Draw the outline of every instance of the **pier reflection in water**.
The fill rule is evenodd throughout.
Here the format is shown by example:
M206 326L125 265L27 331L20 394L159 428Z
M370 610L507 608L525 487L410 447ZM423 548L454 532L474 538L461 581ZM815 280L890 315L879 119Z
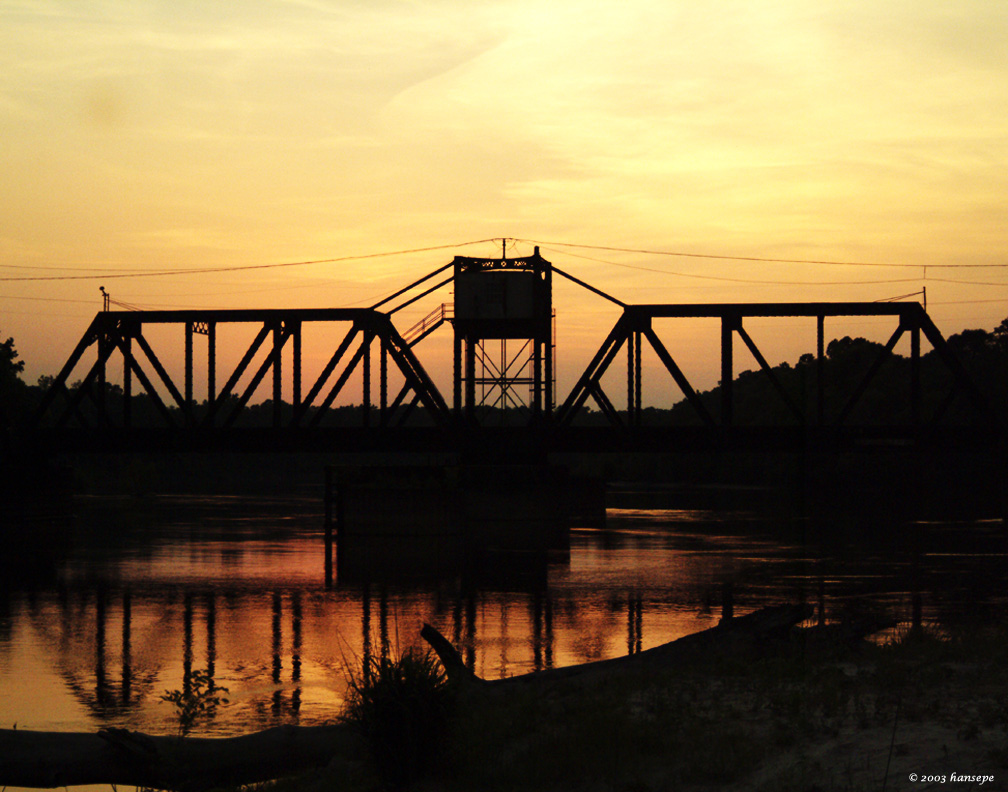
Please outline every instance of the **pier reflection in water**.
M421 624L428 620L460 647L467 666L490 678L632 653L716 624L729 593L737 613L784 600L824 601L831 616L866 601L908 620L919 602L924 620L974 616L985 607L1004 607L1003 537L999 525L917 526L875 544L768 537L766 525L738 516L670 511L612 511L607 529L574 529L568 553L499 559L483 565L427 576L382 575L372 564L341 558L336 584L325 588L321 513L312 502L211 500L168 502L168 508L108 527L100 507L80 527L73 550L58 564L54 585L0 590L0 723L35 729L79 730L110 724L167 734L176 729L173 708L159 699L166 690L189 690L195 672L205 673L211 685L227 687L229 700L212 723L197 724L197 734L233 734L280 723L320 723L334 718L341 705L347 670L374 656L386 657L416 642Z

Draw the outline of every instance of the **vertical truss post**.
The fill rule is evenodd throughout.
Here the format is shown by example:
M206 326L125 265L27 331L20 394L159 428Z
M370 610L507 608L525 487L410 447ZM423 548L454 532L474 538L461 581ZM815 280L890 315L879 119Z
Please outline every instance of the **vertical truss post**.
M825 421L825 389L824 384L825 366L824 343L824 327L825 317L822 313L817 316L817 347L816 370L816 394L817 422L819 426L823 426Z
M467 419L471 420L475 419L475 345L473 339L467 336L465 339L465 409Z
M293 324L292 376L292 401L294 413L298 412L301 402L302 356L302 321L296 320Z
M380 338L379 393L379 420L380 426L386 426L388 417L388 354L387 341L384 333Z
M912 426L916 428L920 425L921 411L920 370L920 322L914 319L911 331L911 380L910 384L911 420Z
M635 358L634 349L635 334L632 330L628 330L627 335L627 422L630 426L634 425L634 416L636 412L634 398L635 394L634 385L635 380L634 369Z
M121 340L121 349L123 353L123 427L130 428L132 424L132 412L131 408L132 396L132 333L129 331L125 331Z
M362 391L362 422L365 427L370 426L371 401L371 348L374 335L369 331L362 340L363 346L363 369L362 374L363 378Z
M273 340L272 363L272 419L273 427L277 428L281 425L282 387L282 348L285 340L283 330L283 320L278 320L273 324L272 331Z
M208 390L207 399L208 409L211 409L216 399L216 322L210 321L207 326L208 342ZM209 416L211 426L213 422L212 411Z
M633 418L633 424L640 427L642 416L642 364L641 333L640 329L636 329L634 333L635 341L635 414Z
M455 332L453 342L453 411L456 422L461 415L462 405L462 339L458 332Z
M194 324L191 320L185 322L185 354L184 391L184 413L186 426L193 424L193 344Z
M537 338L532 341L533 367L533 379L532 412L535 419L538 420L543 412L543 384L542 380L543 372L543 353L544 343L541 338Z
M740 324L740 317L735 314L722 314L721 341L721 421L723 426L730 427L733 422L733 339L734 331Z
M551 309L550 326L546 339L545 368L544 374L545 384L545 407L547 416L552 418L554 405L554 363L555 341L555 313ZM546 278L549 279L549 273Z
M98 342L97 401L99 425L108 424L107 407L107 397L106 364L111 351L110 344L110 335L106 326L99 331Z
M543 341L545 353L544 370L545 389L544 396L544 404L547 417L551 418L554 404L554 362L553 358L555 345L555 311L552 306L552 263L547 261L544 268L545 291L549 297L550 309L546 321L548 325L544 328Z

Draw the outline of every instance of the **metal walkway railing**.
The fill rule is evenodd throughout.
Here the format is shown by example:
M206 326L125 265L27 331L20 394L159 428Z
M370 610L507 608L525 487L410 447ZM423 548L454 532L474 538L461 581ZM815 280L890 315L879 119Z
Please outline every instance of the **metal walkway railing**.
M403 333L403 338L407 345L412 347L447 321L453 319L453 303L442 303L430 313Z

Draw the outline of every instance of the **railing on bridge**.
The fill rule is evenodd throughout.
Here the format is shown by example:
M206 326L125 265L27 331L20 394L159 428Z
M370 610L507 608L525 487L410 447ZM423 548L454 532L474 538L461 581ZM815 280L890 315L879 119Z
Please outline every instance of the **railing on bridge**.
M451 321L454 315L454 306L449 303L442 303L422 319L401 335L408 346L413 347L437 329L447 321Z

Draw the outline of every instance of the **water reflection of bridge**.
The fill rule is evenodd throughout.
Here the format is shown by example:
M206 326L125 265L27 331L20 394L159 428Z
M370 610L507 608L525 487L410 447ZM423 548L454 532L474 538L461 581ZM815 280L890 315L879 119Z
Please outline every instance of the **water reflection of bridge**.
M26 603L27 617L43 645L35 662L52 666L73 698L96 720L110 722L137 718L172 728L172 709L159 701L166 688L191 692L194 672L206 673L211 690L218 685L229 687L232 701L260 723L299 721L305 688L327 687L335 696L345 683L345 674L372 660L396 655L415 640L422 620L434 622L458 646L468 667L492 675L552 667L558 658L553 618L558 602L546 589L498 596L474 589L432 590L423 598L422 613L405 613L408 604L387 585L361 585L350 590L324 591L318 589L224 590L146 584L120 588L100 585L59 589L51 599L34 596ZM632 596L610 602L605 636L594 639L614 651L641 651L641 598ZM479 636L478 626L488 615L492 611L493 635ZM321 708L312 701L312 719L332 716L334 707ZM517 637L511 633L517 619L521 657L510 656ZM482 652L483 669L477 669L477 654ZM626 624L625 642L617 637Z

